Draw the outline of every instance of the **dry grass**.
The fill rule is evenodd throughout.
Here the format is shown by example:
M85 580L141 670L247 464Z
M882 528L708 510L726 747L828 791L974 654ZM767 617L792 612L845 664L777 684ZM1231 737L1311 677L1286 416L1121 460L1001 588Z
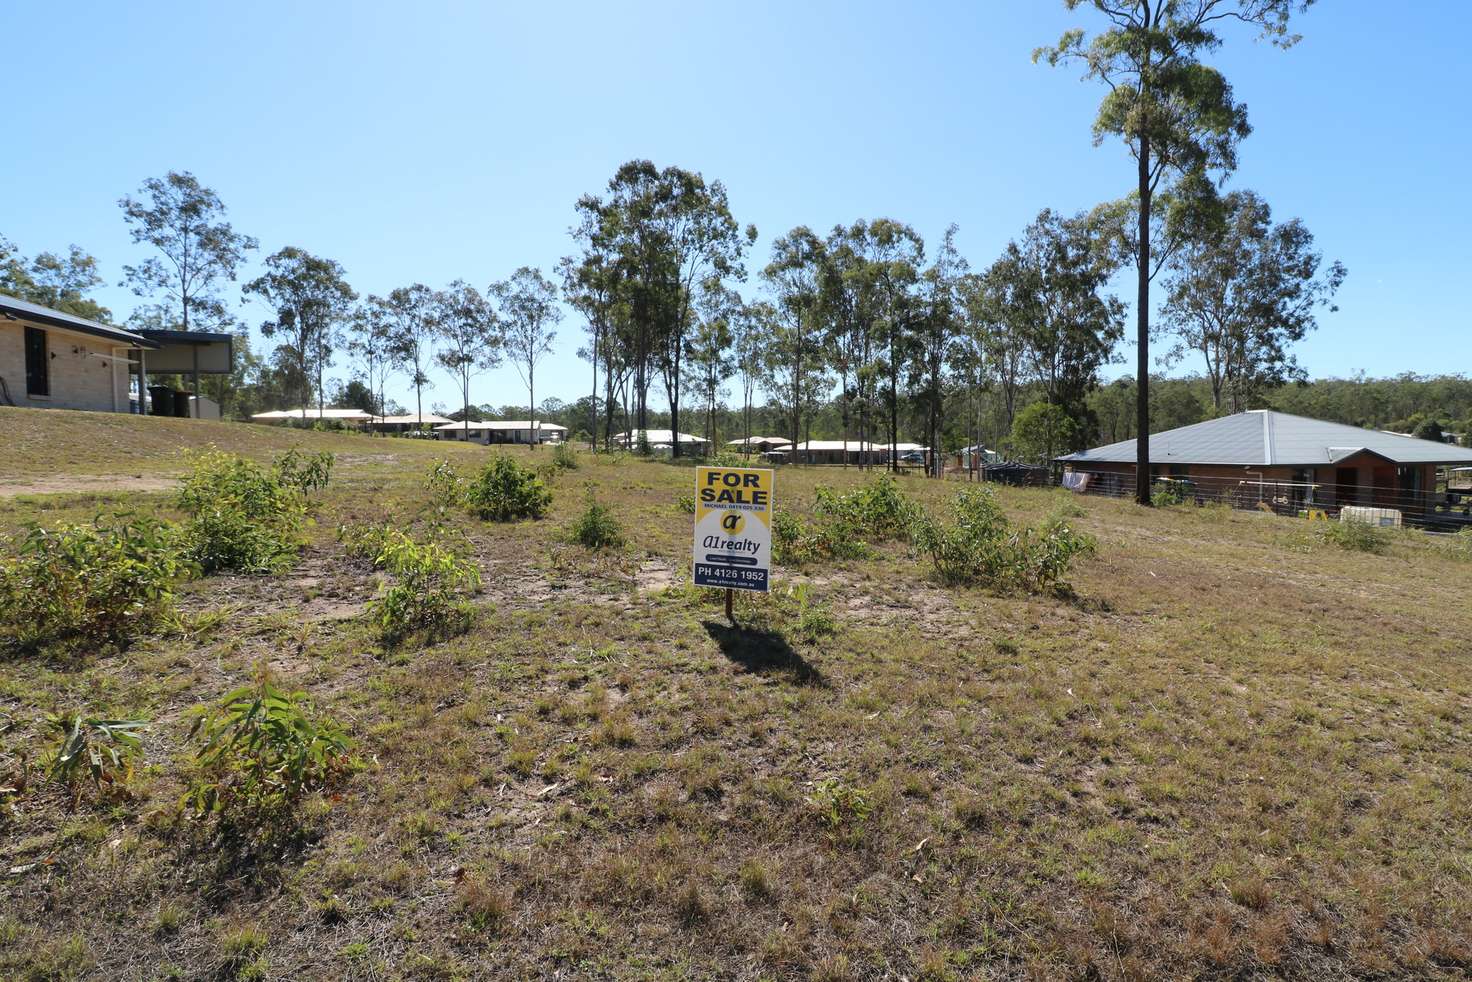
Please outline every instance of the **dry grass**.
M1294 523L1257 515L1138 510L1120 502L1086 499L1078 525L1100 538L1100 556L1078 568L1072 597L1006 597L940 588L902 547L796 575L835 617L833 635L800 636L786 591L737 603L742 632L724 627L718 595L687 589L689 517L677 508L693 473L665 463L591 461L557 478L551 516L539 522L489 526L460 517L486 579L472 633L429 648L383 651L359 612L378 587L371 570L343 555L330 531L341 520L420 520L425 453L407 442L329 436L371 448L341 461L306 555L284 578L218 577L188 586L185 627L129 649L66 663L0 662L0 781L45 753L44 713L67 708L155 720L131 798L68 810L68 796L35 774L0 823L0 948L0 977L199 978L829 978L1465 977L1472 965L1472 609L1446 599L1468 567L1412 536L1397 536L1384 556L1305 547ZM185 711L247 679L258 662L309 693L353 732L368 765L340 795L312 803L299 849L242 870L192 850L174 811L187 756ZM565 541L564 526L585 507L585 484L609 502L631 545L596 555ZM111 505L70 495L12 499L0 513L3 526ZM778 505L805 508L817 483L854 484L853 471L781 470ZM1009 491L1001 499L1012 517L1035 522L1058 506L1053 492ZM911 477L903 487L935 507L954 486ZM103 475L116 463L82 433L69 436ZM136 508L165 508L166 495L129 496Z

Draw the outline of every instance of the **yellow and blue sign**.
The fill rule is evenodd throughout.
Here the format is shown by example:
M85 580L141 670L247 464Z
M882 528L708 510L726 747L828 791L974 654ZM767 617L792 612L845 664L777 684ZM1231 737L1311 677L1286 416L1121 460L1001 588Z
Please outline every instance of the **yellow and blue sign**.
M696 507L693 542L693 571L695 585L766 592L769 588L774 472L770 469L702 466L697 468Z

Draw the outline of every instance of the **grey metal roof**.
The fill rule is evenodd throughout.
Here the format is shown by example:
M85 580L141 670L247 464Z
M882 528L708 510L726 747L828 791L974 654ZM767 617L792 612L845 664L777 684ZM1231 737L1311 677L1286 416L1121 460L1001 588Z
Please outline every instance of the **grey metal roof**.
M0 295L0 313L10 314L13 318L47 325L107 339L119 344L148 349L157 348L156 343L136 333L111 325L55 310L7 295Z
M1151 463L1204 464L1305 467L1330 464L1366 450L1399 464L1472 464L1472 449L1269 410L1255 410L1194 424L1150 435ZM1060 457L1065 462L1135 463L1137 442L1132 439Z

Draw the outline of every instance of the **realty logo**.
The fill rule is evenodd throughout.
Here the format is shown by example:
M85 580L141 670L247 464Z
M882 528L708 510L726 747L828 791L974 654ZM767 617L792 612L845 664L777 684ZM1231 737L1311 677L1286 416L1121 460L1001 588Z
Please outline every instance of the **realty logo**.
M733 537L740 534L745 527L746 523L746 519L744 515L739 512L727 512L721 519L721 528L728 535Z

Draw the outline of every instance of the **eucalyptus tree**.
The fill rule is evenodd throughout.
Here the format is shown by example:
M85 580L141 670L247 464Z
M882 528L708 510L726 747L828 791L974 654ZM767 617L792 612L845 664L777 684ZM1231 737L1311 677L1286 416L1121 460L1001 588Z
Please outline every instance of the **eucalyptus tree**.
M124 266L125 281L137 296L165 296L178 315L176 324L183 330L228 324L231 319L216 289L220 280L234 281L247 252L258 247L257 239L236 232L224 218L227 210L214 190L204 186L190 172L170 172L163 177L144 180L137 197L125 196L119 202L133 242L148 244L159 252L137 265Z
M1234 169L1237 143L1250 132L1245 105L1238 104L1224 75L1200 60L1222 44L1217 25L1234 21L1256 27L1262 36L1285 48L1300 39L1287 30L1292 12L1307 9L1314 0L1089 0L1109 26L1089 40L1079 28L1066 32L1056 45L1035 49L1033 57L1056 65L1065 61L1083 63L1086 77L1104 82L1108 88L1093 127L1096 143L1111 135L1123 139L1135 161L1137 224L1136 246L1137 442L1136 497L1140 505L1150 505L1149 408L1148 404L1152 204L1154 194L1171 175ZM1086 0L1063 0L1070 11L1084 4Z
M557 300L557 288L540 271L530 267L520 267L509 279L492 284L490 291L497 305L504 347L528 391L529 421L531 425L533 443L539 442L540 421L537 417L535 406L535 373L537 365L550 352L556 336L555 327L563 315Z
M386 381L395 366L392 348L392 321L379 297L370 296L354 310L348 326L348 351L357 361L362 371L364 384L373 396L382 416L386 405Z
M798 226L773 243L771 259L761 273L773 297L773 309L777 316L777 336L770 351L769 368L790 409L791 439L794 449L801 438L803 415L809 401L803 394L814 375L822 370L823 307L822 300L826 261L826 245L807 226Z
M958 226L951 224L945 231L933 262L922 274L922 310L915 334L915 358L910 365L916 397L924 415L927 445L935 454L939 452L948 368L958 340L965 334L965 309L960 290L960 280L969 267L954 244Z
M586 196L578 202L580 237L615 258L620 270L620 290L626 310L614 337L627 350L632 372L638 428L646 428L648 390L656 374L661 376L670 399L671 427L679 429L681 366L692 321L696 289L708 279L744 278L743 255L757 233L751 225L742 230L731 215L726 190L719 181L707 183L700 174L675 167L660 169L647 160L634 160L621 166L609 183L606 198Z
M1024 356L1049 405L1057 406L1075 422L1071 432L1086 440L1089 434L1087 395L1097 385L1099 369L1108 362L1123 335L1125 306L1106 290L1116 269L1108 253L1098 249L1099 235L1087 215L1066 218L1046 209L1026 229L1021 241L1008 243L1002 262L993 267L1004 291L1004 315L1023 344Z
M687 346L687 356L692 381L705 415L705 436L713 448L717 439L716 426L716 410L725 392L723 387L736 368L733 353L733 334L732 321L738 318L743 305L739 295L716 282L710 282L701 293L697 306L699 321Z
M0 236L0 292L59 311L103 322L110 322L112 315L110 310L88 295L105 281L97 272L97 260L78 246L72 244L65 255L48 252L40 252L27 261L9 241Z
M297 247L287 246L265 259L265 273L245 285L244 294L261 299L275 315L261 325L262 334L270 339L280 335L283 339L279 349L303 385L303 405L309 404L313 380L315 384L319 416L324 403L324 377L335 350L343 342L342 325L351 314L357 295L346 281L344 270L336 261L316 256Z
M794 461L798 443L806 436L811 424L811 417L824 400L831 387L832 381L820 356L821 348L807 321L783 311L781 303L759 303L749 308L759 345L758 355L760 383L777 410L785 417L791 427Z
M1243 190L1223 195L1216 210L1196 215L1184 245L1170 265L1162 318L1178 340L1169 357L1177 361L1190 351L1202 355L1215 411L1222 411L1224 398L1235 413L1286 382L1306 378L1289 348L1317 326L1316 311L1326 305L1333 311L1332 299L1347 274L1344 266L1336 261L1324 269L1322 254L1314 250L1314 237L1299 219L1274 225L1269 205L1254 192Z
M566 257L559 264L565 301L584 317L588 339L587 345L579 349L578 355L590 361L592 368L591 406L592 412L592 447L597 450L597 429L599 398L599 363L603 360L606 393L604 403L612 400L613 379L612 334L619 312L619 272L617 264L585 241L584 252L580 258ZM609 433L605 430L605 442Z
M822 279L822 300L825 313L824 357L838 375L840 415L845 442L851 438L854 416L858 417L860 442L866 442L873 381L872 352L875 338L874 291L866 254L867 224L861 221L849 228L836 225L825 241L825 260Z
M468 439L471 412L470 383L473 377L500 365L502 342L501 323L491 305L476 288L460 279L435 294L433 308L433 325L435 336L441 343L434 355L434 361L459 380L463 399L462 408L463 435Z
M910 226L890 219L878 219L867 224L865 273L873 298L875 317L873 323L879 352L873 363L874 371L888 382L887 406L889 417L890 469L898 471L897 449L899 429L899 381L904 364L913 345L915 332L923 316L923 305L918 292L924 255L924 241Z
M733 359L736 372L740 380L742 395L742 423L745 454L750 455L752 431L751 418L755 393L765 376L763 361L766 347L763 333L776 319L776 312L770 305L760 301L742 304L733 314L735 326L733 340Z
M386 297L371 297L369 301L380 313L388 328L388 349L392 366L408 374L416 393L416 426L423 418L422 391L431 381L428 371L435 363L436 312L439 299L435 291L425 285L417 283L407 287L394 288Z

